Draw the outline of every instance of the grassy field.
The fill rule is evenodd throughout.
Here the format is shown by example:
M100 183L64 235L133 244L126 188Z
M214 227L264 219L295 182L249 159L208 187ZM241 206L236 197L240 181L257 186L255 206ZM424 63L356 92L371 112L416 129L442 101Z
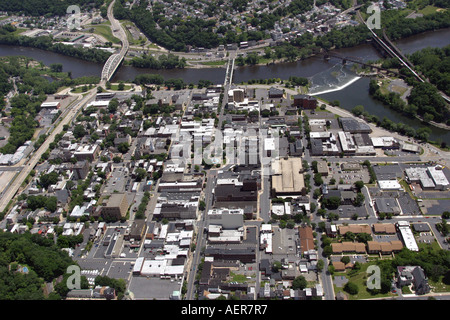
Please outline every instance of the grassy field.
M431 5L429 5L424 8L418 11L418 13L420 13L424 15L427 15L435 13L439 8Z
M107 90L115 91L119 91L118 86L120 85L118 84L111 84L111 88ZM126 85L125 83L124 87L124 91L127 90L131 89L131 85Z
M359 272L351 276L348 275L347 272L335 272L333 276L343 276L347 278L349 282L355 283L358 287L358 294L354 295L351 295L344 291L343 288L336 287L334 284L335 295L340 292L344 292L348 296L349 300L357 300L377 298L390 297L396 296L391 293L373 295L367 291L367 287L366 285L368 276L367 275L367 268L371 265L377 263L373 262L368 263L362 264L361 269Z
M226 64L228 62L225 60L220 60L218 61L211 61L201 62L202 65L215 66L221 66Z
M119 44L120 42L121 41L117 38L113 36L111 28L107 25L105 24L102 24L98 25L93 25L89 27L92 27L94 29L94 33L103 37L114 44Z

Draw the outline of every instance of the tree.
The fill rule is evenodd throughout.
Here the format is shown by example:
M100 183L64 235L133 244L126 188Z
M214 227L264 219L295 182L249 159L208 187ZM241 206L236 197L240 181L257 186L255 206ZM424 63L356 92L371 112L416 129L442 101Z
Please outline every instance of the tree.
M354 184L355 188L359 191L357 192L360 192L364 186L364 182L362 181L356 181Z
M337 196L333 196L326 198L322 198L322 204L327 208L331 210L337 209L341 204L341 198Z
M120 143L117 148L119 149L117 150L123 154L127 153L130 147L130 145L126 142L122 142L124 143Z
M359 116L363 114L364 112L364 107L362 105L358 105L354 107L351 111L355 116Z
M275 273L280 271L282 267L282 265L280 261L274 261L272 265L272 271L275 272Z
M147 173L147 171L145 169L141 168L137 168L136 171L136 181L141 181L146 177Z
M118 100L119 99L115 98L111 100L108 105L108 112L112 114L113 114L117 111L119 104Z
M364 233L359 233L356 235L356 239L358 242L362 242L367 244L368 241L372 241L372 236L370 234Z
M361 192L358 192L355 199L354 204L356 206L360 206L364 203L365 197Z
M299 276L295 278L292 283L292 288L295 290L299 289L302 290L306 288L307 284L307 282L304 276Z
M57 172L53 171L52 173L46 174L41 175L40 180L39 178L39 183L44 189L48 189L49 186L57 183L59 176L59 175Z
M322 174L320 173L315 173L314 176L314 182L316 186L319 186L323 184Z
M348 264L350 261L350 257L348 256L343 256L340 261L345 264Z
M85 129L83 125L79 124L77 124L74 128L73 133L74 137L78 139L83 137L87 134Z
M321 272L323 269L324 265L324 261L321 259L320 258L317 262L316 267L319 272Z
M358 287L355 283L351 282L347 282L344 287L344 291L352 295L354 295L358 294L359 290Z
M50 68L52 72L62 72L63 68L63 65L60 63L54 63L50 65Z

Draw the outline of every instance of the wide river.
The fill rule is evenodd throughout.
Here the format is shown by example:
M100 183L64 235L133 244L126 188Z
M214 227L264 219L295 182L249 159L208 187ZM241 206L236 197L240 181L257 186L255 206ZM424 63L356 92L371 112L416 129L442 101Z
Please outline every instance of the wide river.
M402 122L416 128L422 126L420 121L406 117L392 110L371 98L368 94L368 86L370 79L366 77L359 77L350 70L350 65L343 66L339 60L331 58L328 62L319 57L313 57L302 61L265 66L248 66L236 68L233 79L235 84L252 79L258 79L277 78L286 79L292 76L309 77L311 84L310 93L329 101L340 100L340 107L350 110L357 105L363 105L366 111L377 116L381 119L385 116L395 122ZM30 57L47 65L54 63L61 63L64 71L71 71L73 77L92 75L101 76L102 65L81 60L54 53L32 48L0 45L0 56L21 55ZM209 80L215 83L223 83L225 76L225 68L219 68L156 70L135 68L130 66L120 66L111 82L122 80L127 81L133 80L136 75L144 73L159 73L166 79L171 78L181 78L187 83L196 83L201 79ZM450 44L450 29L444 29L414 36L397 41L397 45L404 53L409 54L427 47L442 47ZM343 56L358 57L364 61L380 59L381 55L372 45L367 44L351 48L335 50L335 52ZM432 127L432 132L429 139L437 141L444 141L450 144L450 131Z

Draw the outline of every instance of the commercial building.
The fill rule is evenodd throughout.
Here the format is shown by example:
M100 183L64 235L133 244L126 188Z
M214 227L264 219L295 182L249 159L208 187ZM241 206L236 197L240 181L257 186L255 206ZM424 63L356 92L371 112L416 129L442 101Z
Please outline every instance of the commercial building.
M419 249L416 241L407 221L398 221L397 224L397 228L400 233L404 244L409 250L414 251L419 251Z
M222 208L218 209L212 209L208 211L208 219L210 220L210 224L220 225L225 229L235 229L239 228L243 226L244 218L244 210L240 208L236 209L231 209Z
M356 120L356 119L344 117L340 117L339 120L343 130L346 132L353 133L370 133L373 131L372 130L369 125L361 121Z
M303 176L303 170L302 163L301 159L297 158L290 158L286 159L282 159L276 160L272 163L272 190L275 196L290 196L295 197L300 195L305 192L305 186Z
M446 190L450 188L449 182L443 170L438 166L434 167L413 167L405 169L405 172L409 182L412 183L419 183L423 190Z
M294 95L293 98L293 103L292 105L299 108L308 109L312 109L312 110L316 109L317 105L317 99L311 96L307 95Z
M402 186L400 184L397 180L378 180L378 185L381 190L403 190Z
M43 102L40 106L41 108L50 109L59 109L60 107L60 102L56 101L52 102Z
M300 243L301 254L303 255L304 254L310 250L315 250L315 248L313 232L312 228L309 226L303 225L305 226L300 226L298 229L299 233Z
M101 214L104 218L108 217L115 218L119 219L126 216L129 205L126 194L124 193L114 193L109 196L105 205L101 206Z
M100 146L96 144L92 144L94 145L89 145L79 146L75 151L73 155L79 161L87 160L92 162L93 161L97 158L100 152Z
M449 182L442 169L443 168L437 167L428 167L427 170L430 176L433 180L435 185L435 189L440 190L446 190L450 188L450 186Z
M376 198L375 201L375 208L378 213L397 215L401 214L401 210L399 205L396 199L394 198Z

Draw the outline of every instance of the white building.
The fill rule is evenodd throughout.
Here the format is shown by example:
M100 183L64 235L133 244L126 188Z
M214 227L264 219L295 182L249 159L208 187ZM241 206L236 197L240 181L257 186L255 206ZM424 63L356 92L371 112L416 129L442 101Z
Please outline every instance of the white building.
M416 241L407 221L398 221L397 225L398 229L400 232L404 243L407 248L412 251L419 251L419 249Z

